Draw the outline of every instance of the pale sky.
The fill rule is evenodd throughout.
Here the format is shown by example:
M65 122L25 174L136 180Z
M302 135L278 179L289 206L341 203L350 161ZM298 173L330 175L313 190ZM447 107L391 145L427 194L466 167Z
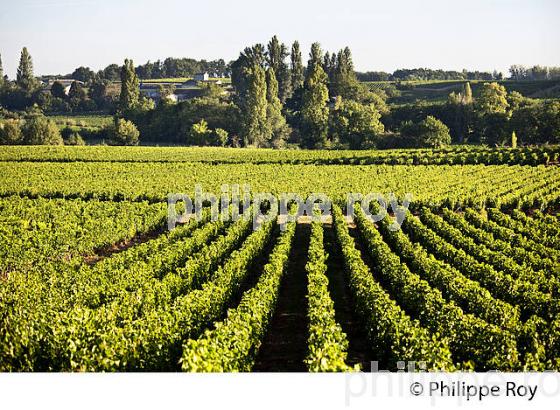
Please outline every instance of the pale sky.
M36 75L71 73L77 66L88 66L97 71L111 63L122 64L124 57L133 58L136 65L170 56L212 60L219 58L234 59L244 47L258 42L265 43L275 34L288 45L298 38L303 48L305 62L311 42L319 41L325 50L337 50L347 45L351 48L356 68L361 71L393 71L399 68L427 67L432 68L506 71L511 64L560 66L560 0L384 0L274 0L214 0L192 1L168 0L111 0L0 0L0 49L5 73L14 78L21 48L27 46L33 58Z

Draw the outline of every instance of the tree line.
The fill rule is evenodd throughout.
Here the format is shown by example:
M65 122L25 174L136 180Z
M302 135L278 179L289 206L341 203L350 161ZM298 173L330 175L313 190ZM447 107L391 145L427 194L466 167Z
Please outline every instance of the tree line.
M101 111L114 111L119 94L111 91L111 82L95 76L90 79L78 76L71 84L68 93L61 82L51 81L50 89L46 89L44 85L34 74L32 57L25 46L21 52L16 77L12 82L5 76L0 75L0 107L10 111L22 111L37 108L46 112L71 113ZM0 74L2 73L2 63L0 57Z
M553 67L541 66L537 65L532 67L526 67L522 65L512 65L509 70L510 75L510 79L521 81L526 80L555 80L560 79L560 67Z
M162 61L158 60L154 62L149 61L144 64L135 67L135 71L140 79L153 79L193 77L196 73L207 72L211 75L218 77L225 77L229 76L229 67L223 59L219 59L210 61L204 60L198 60L190 58L173 58L169 57ZM111 64L103 69L96 72L87 67L79 67L70 74L59 78L66 78L73 79L85 82L91 82L97 80L120 81L120 70L121 66L117 64Z
M452 143L460 143L515 146L519 144L529 145L549 143L560 144L560 100L556 99L541 100L525 97L516 91L508 92L504 85L494 82L484 83L475 98L468 82L463 85L463 91L450 93L446 102L442 103L425 101L393 107L388 115L382 119L388 128L396 133L395 137L385 141L384 147L407 146L406 133L408 124L420 121L428 116L436 117L448 126Z
M109 82L96 77L85 83L73 82L68 93L60 83L53 83L49 93L45 93L33 73L33 62L26 47L22 51L15 81L10 81L0 75L0 90L1 116L15 121L6 126L5 121L0 124L0 139L5 143L30 143L40 141L25 130L23 125L38 118L47 141L61 142L60 138L51 135L53 128L42 115L41 110L65 105L71 112L93 108L109 107L115 118L114 123L96 136L114 144L163 143L187 145L221 145L262 147L345 148L438 147L452 143L480 143L492 145L510 145L560 142L560 102L556 100L538 100L527 98L516 92L508 92L503 85L493 82L484 83L475 97L468 81L461 92L452 92L446 103L425 101L401 105L388 105L388 92L382 88L370 89L360 82L355 71L351 52L348 47L334 52L324 51L318 42L312 45L305 65L299 41L287 46L275 36L268 43L249 46L229 66L233 91L227 94L221 87L210 84L203 87L199 97L180 103L174 103L164 95L157 105L140 94L138 67L128 58L118 69L118 90L109 94ZM81 143L81 136L66 133L63 137L68 143Z
M455 80L459 81L464 80L480 80L484 81L503 80L503 74L496 71L491 72L475 71L468 71L465 69L461 71L421 68L415 68L413 69L399 69L391 73L380 71L357 72L356 74L359 81L369 82L386 81L414 81Z

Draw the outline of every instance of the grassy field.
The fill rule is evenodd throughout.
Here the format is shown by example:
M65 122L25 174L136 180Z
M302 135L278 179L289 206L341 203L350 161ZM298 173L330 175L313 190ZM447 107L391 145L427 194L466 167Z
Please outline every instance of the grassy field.
M73 115L69 116L65 115L56 115L48 117L51 119L61 128L68 127L84 128L93 129L99 129L104 127L108 125L112 122L113 117L109 115Z

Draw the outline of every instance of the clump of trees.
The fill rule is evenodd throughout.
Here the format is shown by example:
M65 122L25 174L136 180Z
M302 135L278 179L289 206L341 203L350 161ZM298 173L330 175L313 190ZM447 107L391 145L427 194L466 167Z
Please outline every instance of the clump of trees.
M461 71L421 68L416 68L412 69L400 69L396 70L392 73L382 72L383 71L360 72L356 73L359 81L421 81L444 80L481 80L485 81L500 80L504 79L502 74L496 71L492 72L470 71L465 69Z
M408 122L402 125L401 130L401 137L406 141L410 141L408 145L412 147L433 148L440 148L450 144L451 142L451 138L448 127L444 123L432 116L428 116L422 121L418 123Z
M76 80L72 83L68 92L60 81L53 81L50 85L50 90L35 77L33 70L33 59L25 46L21 52L20 58L15 81L10 81L3 76L0 57L0 104L8 110L24 110L34 106L39 107L42 111L49 112L68 113L89 112L99 110L112 110L114 106L114 97L109 94L108 89L109 82L102 79L86 67L79 67L70 77Z
M5 145L17 145L23 143L23 136L19 120L9 119L4 121L0 122L0 144Z
M382 133L384 128L380 120L382 113L387 111L386 94L371 92L357 80L349 47L334 53L324 53L319 43L312 44L307 66L303 65L300 47L297 41L293 43L288 54L288 47L280 42L276 36L271 39L266 48L261 44L246 48L232 64L232 83L236 91L234 101L239 109L243 126L241 132L245 145L264 146L282 146L286 143L294 143L306 148L343 147L365 148L373 145L377 134ZM344 122L357 133L342 131ZM262 80L266 72L266 81Z
M9 145L63 145L63 140L60 131L55 122L41 114L39 115L34 115L24 119L8 119L0 122L0 144Z
M553 67L541 66L537 65L532 67L526 67L522 65L512 65L509 69L511 79L519 81L528 80L545 80L560 79L560 67Z
M352 100L344 100L338 98L331 116L331 131L338 142L347 145L350 149L371 148L375 148L381 135L385 132L384 127L380 120L381 114L373 104L361 104Z
M515 91L508 92L502 83L482 83L475 97L468 82L463 85L463 91L451 93L446 103L417 102L392 108L390 113L382 118L389 130L399 130L403 124L409 121L418 122L430 115L437 118L449 127L452 143L462 143L496 145L512 145L511 135L515 131L518 144L560 143L560 126L558 118L560 111L560 102L556 100L539 100L525 97ZM402 146L403 142L400 138L394 138L390 141L384 140L383 147L395 147Z
M114 122L108 131L109 141L111 145L138 145L139 141L140 134L137 128L134 123L125 119L115 117Z
M201 121L192 125L186 139L187 145L204 146L225 146L228 141L228 132L220 128L212 130L203 118Z

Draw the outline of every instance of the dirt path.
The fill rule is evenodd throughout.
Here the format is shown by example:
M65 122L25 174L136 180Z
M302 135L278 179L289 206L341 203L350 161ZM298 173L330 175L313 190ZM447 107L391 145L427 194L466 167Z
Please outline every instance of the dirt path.
M310 237L310 224L298 224L296 231L287 269L281 285L277 306L271 322L270 327L257 356L253 370L257 372L303 372L307 371L304 361L307 354L308 326L306 293L307 295L307 281L305 267Z
M348 351L347 364L351 365L360 364L363 371L369 372L371 369L371 361L374 360L374 354L367 339L365 328L356 314L354 308L354 304L347 281L342 254L336 239L334 230L331 224L325 225L325 233L324 238L326 251L329 255L327 263L328 267L327 274L329 281L329 291L335 306L335 316L337 321L346 335L349 342Z
M142 233L138 233L130 239L120 241L120 242L108 245L104 247L94 250L94 254L85 256L84 258L84 262L89 265L93 265L105 258L109 257L114 254L122 252L132 247L156 238L166 232L165 224L158 227L148 232Z

